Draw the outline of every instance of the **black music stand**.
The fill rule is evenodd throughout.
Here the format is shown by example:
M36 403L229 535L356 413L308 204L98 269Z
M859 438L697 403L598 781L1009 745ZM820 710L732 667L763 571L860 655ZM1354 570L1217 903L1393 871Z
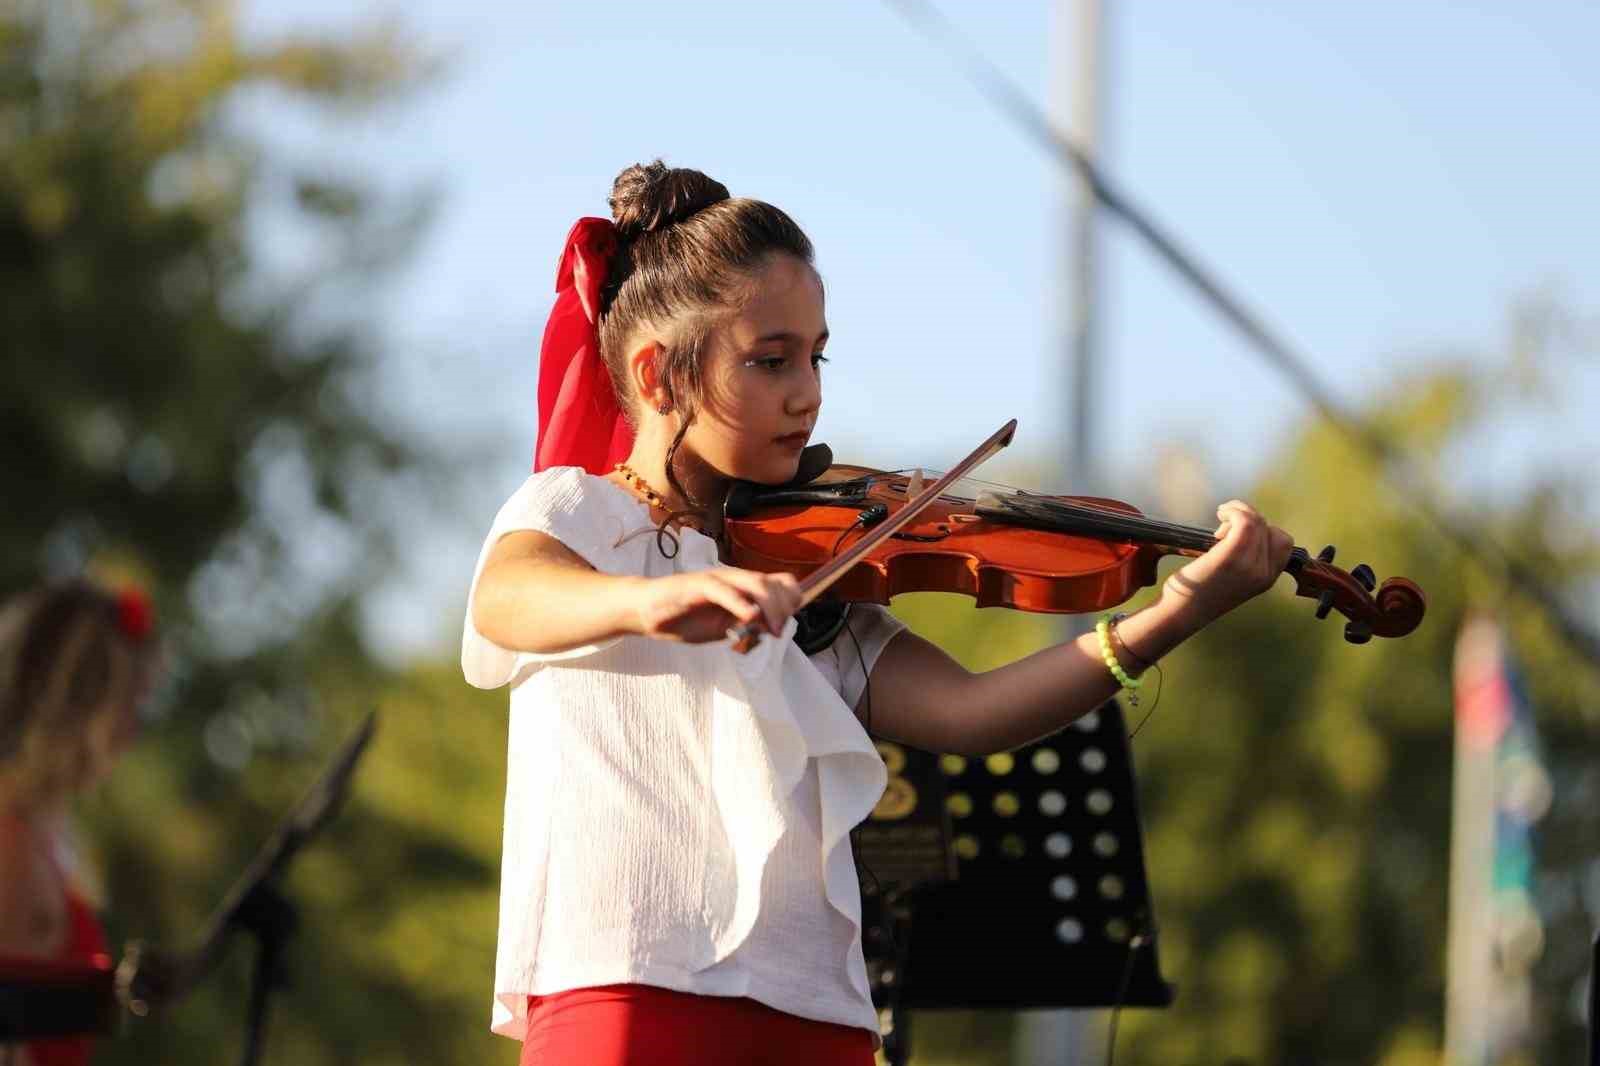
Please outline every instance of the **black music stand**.
M875 742L888 774L884 793L868 819L854 830L852 843L860 877L863 906L863 943L870 986L879 1015L886 1059L895 1066L907 1061L910 1041L909 1017L902 1008L898 994L908 958L911 910L916 890L953 879L957 873L955 857L950 845L950 820L946 800L946 780L936 761L919 751L881 740Z
M376 712L370 712L354 735L341 747L328 766L263 847L211 917L197 946L185 955L171 957L137 942L130 944L117 973L119 993L131 1011L143 1015L153 1005L174 1001L187 993L220 962L233 933L241 930L254 936L258 948L253 971L243 1063L252 1066L258 1060L264 1040L268 1001L271 989L282 982L282 955L298 924L297 908L277 887L291 860L341 808L356 764L376 728Z
M910 1041L898 1012L914 1008L1098 1008L1170 1006L1176 991L1160 974L1156 930L1145 867L1131 756L1121 709L1114 699L1050 738L989 759L908 753L906 776L942 775L956 877L863 886L864 928L886 930L864 940L876 1001L889 1012L899 1054Z

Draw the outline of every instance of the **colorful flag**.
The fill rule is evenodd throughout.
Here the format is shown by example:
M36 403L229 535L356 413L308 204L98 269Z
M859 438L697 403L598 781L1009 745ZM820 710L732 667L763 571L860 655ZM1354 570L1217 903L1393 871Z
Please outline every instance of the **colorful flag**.
M1534 895L1533 828L1550 807L1551 785L1541 759L1532 713L1499 624L1486 616L1467 620L1457 641L1454 676L1456 722L1446 1018L1446 1058L1450 1066L1492 1066L1530 1051L1531 972L1542 951L1544 934Z

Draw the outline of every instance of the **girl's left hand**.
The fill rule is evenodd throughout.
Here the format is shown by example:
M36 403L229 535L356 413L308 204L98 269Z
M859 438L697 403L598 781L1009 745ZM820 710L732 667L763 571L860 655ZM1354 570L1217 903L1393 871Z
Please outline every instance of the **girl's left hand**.
M1202 624L1210 622L1271 587L1285 568L1294 540L1286 531L1270 525L1249 504L1233 499L1218 508L1219 526L1216 533L1219 543L1170 577L1163 594L1176 596L1190 607Z

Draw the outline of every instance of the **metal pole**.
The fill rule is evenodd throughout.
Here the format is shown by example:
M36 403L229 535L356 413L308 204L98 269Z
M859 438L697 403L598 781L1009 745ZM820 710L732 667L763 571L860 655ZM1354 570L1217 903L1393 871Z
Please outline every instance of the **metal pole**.
M1067 196L1068 237L1058 314L1065 313L1069 368L1066 380L1070 415L1064 439L1066 483L1063 492L1095 495L1101 483L1093 445L1095 433L1093 414L1096 388L1098 205L1093 189L1074 171ZM1055 0L1054 18L1051 107L1057 128L1069 128L1079 149L1093 160L1099 138L1102 23L1101 0ZM1026 1011L1018 1015L1013 1058L1017 1066L1058 1066L1104 1059L1104 1012L1085 1010ZM1092 629L1091 614L1065 618L1063 638L1073 638Z
M1072 412L1068 462L1071 479L1068 492L1095 495L1101 487L1094 449L1098 320L1098 206L1095 193L1077 174L1071 181L1070 304L1071 394ZM1102 27L1100 0L1076 0L1075 60L1071 82L1071 131L1085 155L1095 160L1100 128L1100 62Z

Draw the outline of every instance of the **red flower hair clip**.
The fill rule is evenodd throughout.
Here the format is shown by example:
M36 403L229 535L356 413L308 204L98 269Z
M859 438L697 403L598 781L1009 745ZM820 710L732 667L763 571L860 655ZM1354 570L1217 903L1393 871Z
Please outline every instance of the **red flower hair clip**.
M154 627L154 610L149 598L143 591L136 588L125 588L116 595L116 602L118 626L125 635L135 642L141 643L149 637Z

